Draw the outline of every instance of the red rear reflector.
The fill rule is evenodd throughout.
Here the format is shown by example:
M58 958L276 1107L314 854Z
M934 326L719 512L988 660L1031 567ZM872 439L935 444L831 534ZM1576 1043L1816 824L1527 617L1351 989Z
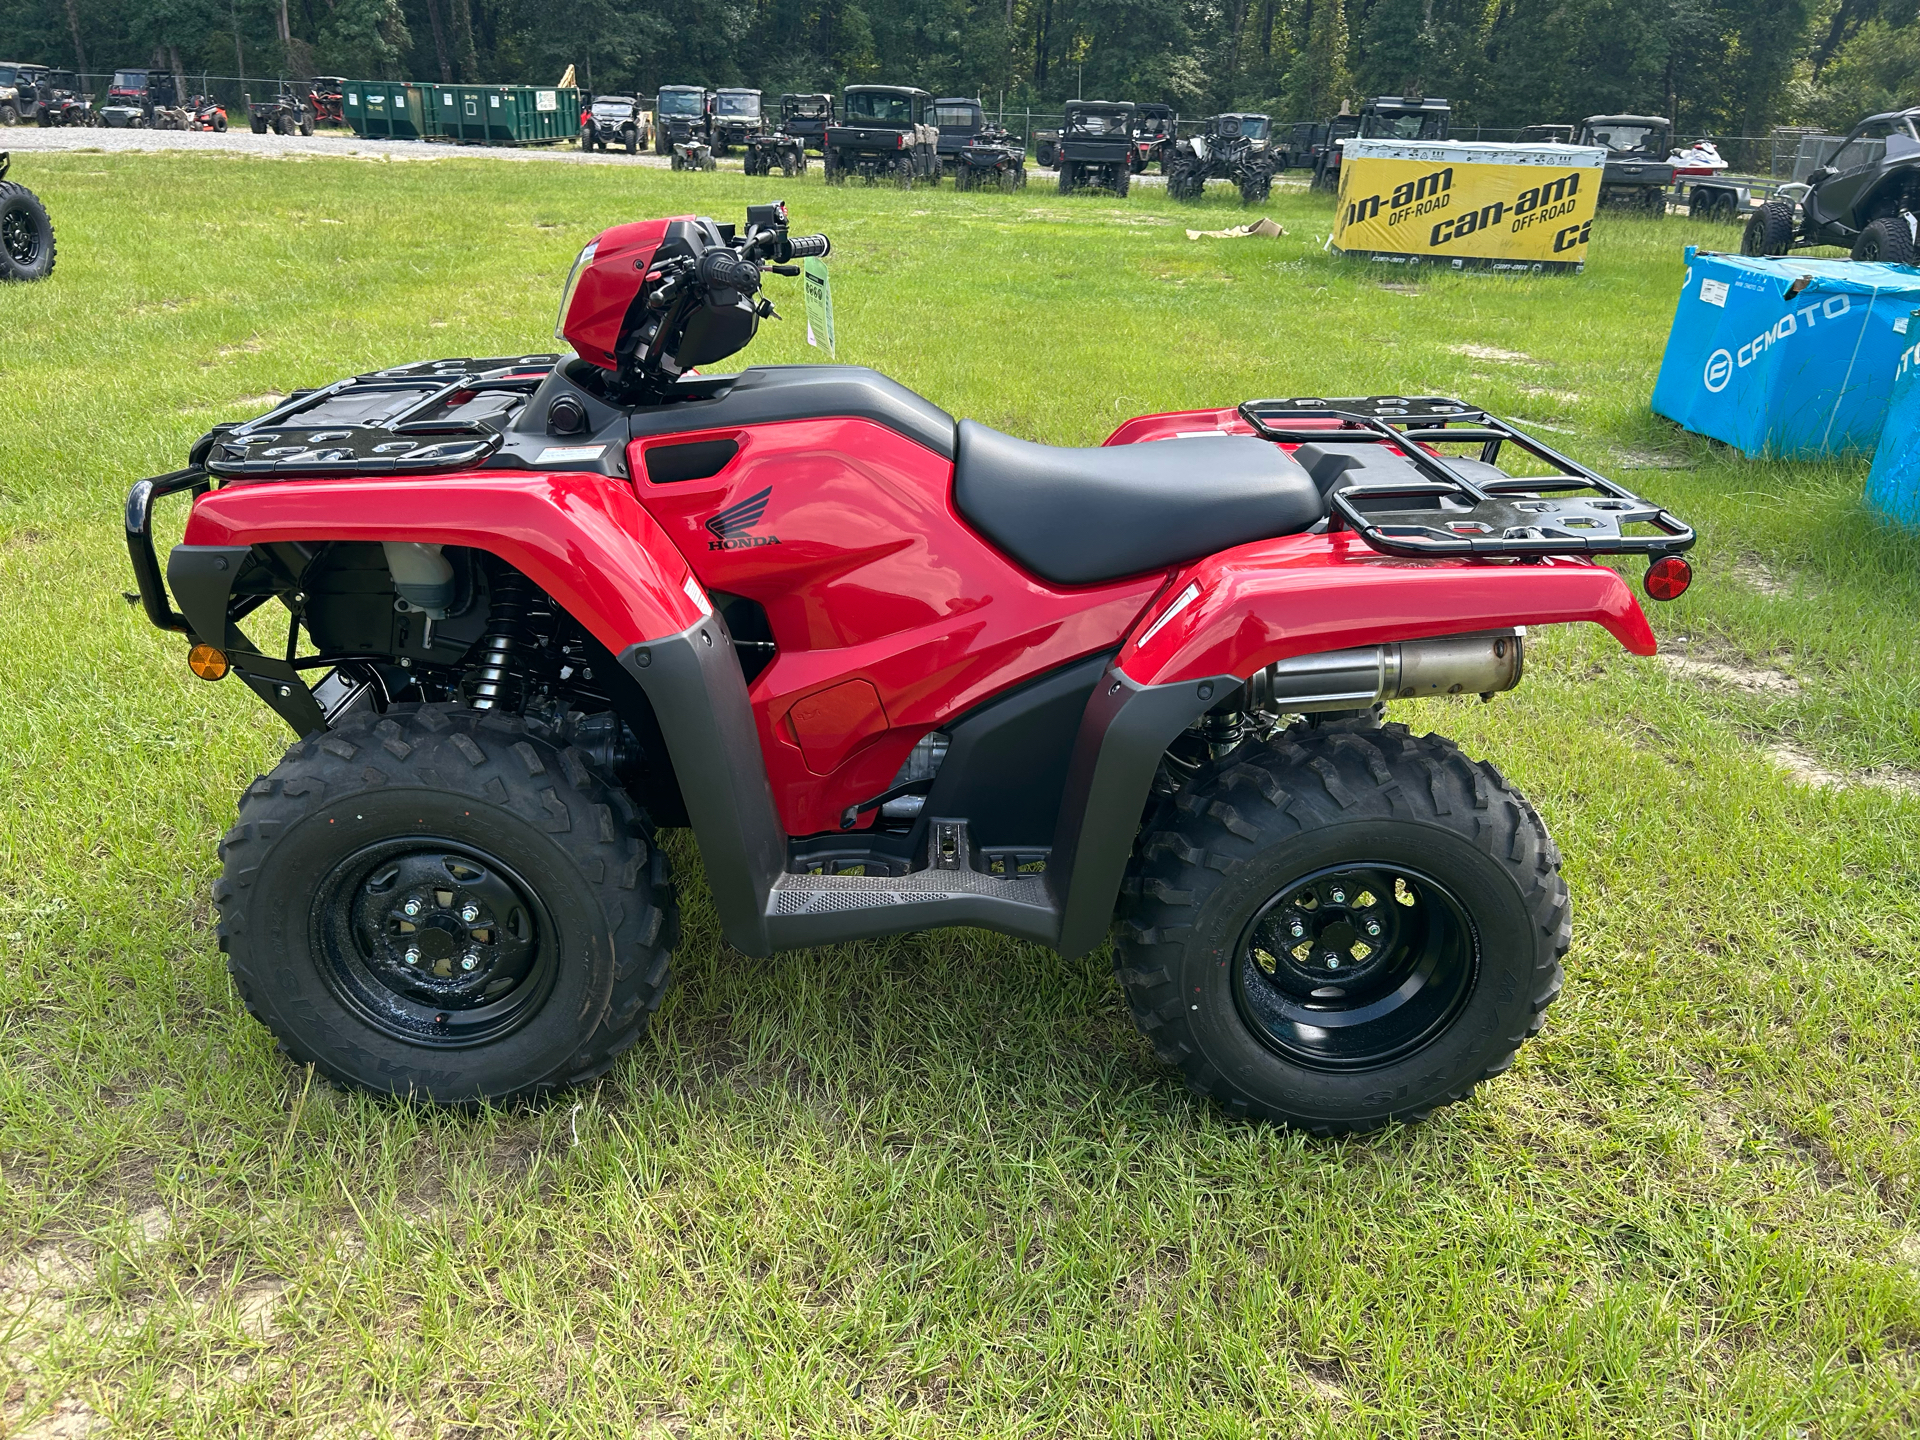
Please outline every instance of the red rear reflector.
M1692 578L1690 564L1681 556L1667 556L1656 561L1649 567L1644 579L1645 592L1652 598L1659 601L1669 601L1677 598L1688 589Z

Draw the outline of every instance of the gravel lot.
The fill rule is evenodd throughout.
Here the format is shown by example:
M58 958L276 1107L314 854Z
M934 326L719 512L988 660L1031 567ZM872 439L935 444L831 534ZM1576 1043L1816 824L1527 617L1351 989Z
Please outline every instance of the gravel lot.
M311 136L256 135L244 128L221 133L99 128L49 128L18 126L0 130L0 148L17 152L50 151L142 152L175 150L229 152L276 157L320 156L406 160L434 160L457 155L521 162L532 161L669 168L669 158L645 153L630 157L622 152L586 154L572 144L520 148L469 146L407 141L381 142L335 133ZM1055 171L1030 164L1029 176L1052 184ZM1161 175L1134 176L1134 185L1156 186L1165 184ZM739 159L722 159L721 168L740 169Z
M173 150L229 152L276 157L320 156L406 160L434 160L454 155L486 157L511 161L540 161L668 168L668 158L645 154L630 157L622 152L586 154L572 144L516 148L364 140L349 134L329 133L309 137L254 133L243 127L222 133L136 129L20 126L0 129L0 148L20 153L36 151L85 151L116 152Z

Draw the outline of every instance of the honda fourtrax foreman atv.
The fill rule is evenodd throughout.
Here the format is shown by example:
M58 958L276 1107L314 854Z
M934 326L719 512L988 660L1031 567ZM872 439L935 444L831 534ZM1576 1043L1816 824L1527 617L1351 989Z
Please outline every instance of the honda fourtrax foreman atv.
M1387 701L1508 690L1521 680L1525 626L1593 620L1641 656L1656 640L1626 583L1596 555L1641 552L1656 597L1684 589L1692 531L1668 514L1478 409L1441 399L1273 399L1130 420L1096 449L1053 449L961 420L871 369L805 364L696 375L742 349L772 310L761 283L829 250L825 236L789 237L784 206L765 205L736 227L693 216L618 225L584 248L567 282L556 327L574 353L424 362L340 380L196 442L189 467L133 486L125 523L141 598L153 624L184 635L199 676L236 675L300 736L278 766L246 787L215 888L219 939L244 1002L295 1058L350 1086L453 1103L527 1095L598 1075L639 1036L664 992L681 930L661 828L693 829L725 940L748 956L949 926L984 927L1079 957L1115 936L1118 980L1159 1055L1231 1111L1333 1133L1423 1116L1503 1069L1559 991L1571 917L1557 849L1535 808L1491 765L1379 716ZM155 505L185 491L195 498L163 573L153 545ZM285 609L285 644L265 636L268 605Z

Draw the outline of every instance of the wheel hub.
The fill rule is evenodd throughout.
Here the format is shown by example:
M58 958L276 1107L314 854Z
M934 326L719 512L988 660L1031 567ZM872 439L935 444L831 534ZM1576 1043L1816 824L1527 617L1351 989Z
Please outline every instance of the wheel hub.
M510 881L475 857L423 851L404 854L374 868L365 876L353 901L353 927L371 971L380 982L401 995L446 1007L469 1008L499 997L523 977L536 946L527 907Z
M318 889L312 915L313 933L325 959L328 983L366 1019L386 1032L417 1042L460 1044L498 1037L536 1010L555 974L552 923L537 897L507 866L478 850L427 838L384 842L341 861Z
M0 240L15 263L23 267L31 266L37 259L39 247L39 237L28 216L18 210L6 214Z
M1242 1016L1267 1045L1312 1068L1346 1070L1384 1065L1433 1038L1464 1002L1477 969L1477 940L1463 908L1447 889L1415 872L1388 866L1365 865L1318 872L1283 887L1258 911L1246 929L1236 964L1236 990Z

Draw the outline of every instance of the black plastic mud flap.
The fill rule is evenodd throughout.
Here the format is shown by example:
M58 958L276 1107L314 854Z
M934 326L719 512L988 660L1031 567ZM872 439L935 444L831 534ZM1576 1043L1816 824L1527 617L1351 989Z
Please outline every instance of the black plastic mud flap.
M773 799L745 681L731 636L717 613L678 634L627 648L618 660L645 691L661 727L690 822L698 840L710 888L727 942L747 955L766 956L773 949L764 916L765 900L786 864L785 835Z
M1102 944L1111 926L1120 884L1137 838L1153 779L1162 755L1181 732L1242 683L1231 675L1158 686L1140 686L1114 667L1108 670L1088 703L1075 748L1048 870L1062 911L1057 949L1065 959L1077 958Z

